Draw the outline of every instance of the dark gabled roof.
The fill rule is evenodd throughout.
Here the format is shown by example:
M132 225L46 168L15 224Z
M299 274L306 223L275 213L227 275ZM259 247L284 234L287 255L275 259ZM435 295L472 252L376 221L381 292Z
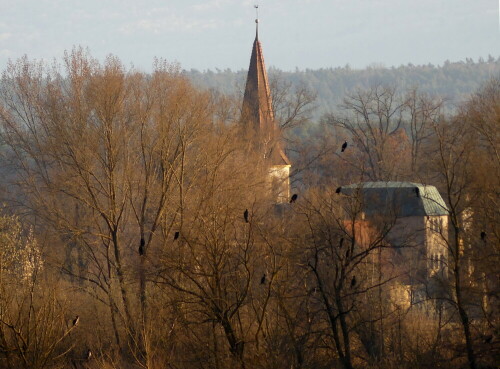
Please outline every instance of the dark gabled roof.
M399 217L418 216L435 216L448 215L448 209L444 201L435 186L432 186L409 182L363 182L346 186L342 186L341 193L348 195L354 195L359 194L363 203L363 209L367 215L385 214L390 213Z

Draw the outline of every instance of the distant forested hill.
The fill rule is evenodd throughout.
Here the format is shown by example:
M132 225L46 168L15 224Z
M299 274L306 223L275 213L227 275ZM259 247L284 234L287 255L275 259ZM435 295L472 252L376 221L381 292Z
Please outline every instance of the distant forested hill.
M393 85L402 90L416 87L423 92L444 97L453 104L461 101L480 87L482 83L494 77L500 77L500 58L489 57L486 61L481 58L477 61L469 60L457 62L446 61L442 66L426 65L408 65L390 68L374 65L364 69L353 69L348 66L332 68L297 70L293 72L287 72L271 67L269 71L270 78L277 76L294 84L306 84L309 88L317 93L317 107L314 118L318 119L323 113L335 110L337 105L341 102L345 94L358 88L368 88L374 85L381 84ZM236 93L242 91L247 71L242 70L236 72L229 70L203 71L191 70L184 72L198 87L216 89L224 93Z

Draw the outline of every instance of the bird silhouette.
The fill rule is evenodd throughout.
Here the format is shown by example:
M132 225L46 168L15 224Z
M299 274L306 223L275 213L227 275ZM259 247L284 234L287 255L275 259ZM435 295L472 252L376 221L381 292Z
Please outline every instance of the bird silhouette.
M140 256L144 255L144 250L145 242L144 238L141 238L140 243L140 245L138 251Z
M416 197L420 198L420 191L418 187L415 187L414 189L416 196Z
M174 241L178 239L180 235L180 233L181 232L177 231L174 233Z
M350 286L351 286L352 289L356 284L356 278L357 277L353 276L351 282Z
M264 273L260 281L260 284L264 284L266 281L266 274Z
M342 152L344 152L348 145L347 141L346 141L342 144L341 151Z
M342 189L342 187L338 187L335 192L336 194L340 194Z
M73 327L77 326L77 323L78 325L80 319L78 315L77 315L72 322Z
M245 210L243 214L245 222L247 223L249 222L248 218L249 214L248 209L245 209Z
M481 240L484 241L485 241L486 237L486 233L485 231L481 231L480 236Z
M297 200L298 196L297 194L293 194L290 200L290 203L293 203Z
M342 237L340 240L339 244L339 248L342 248L344 242L344 238Z

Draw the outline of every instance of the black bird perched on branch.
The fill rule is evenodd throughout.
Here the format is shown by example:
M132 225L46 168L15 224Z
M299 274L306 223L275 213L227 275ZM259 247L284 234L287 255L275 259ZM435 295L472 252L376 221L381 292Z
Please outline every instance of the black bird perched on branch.
M487 232L483 231L480 233L481 240L484 241L485 241L486 237L486 233Z
M77 315L73 321L72 322L73 327L77 326L77 323L78 325L80 319L78 315Z
M356 278L354 275L351 281L351 284L350 285L352 289L356 284Z
M418 187L415 187L414 190L416 194L416 195L419 199L420 195L420 191Z
M338 187L335 192L336 194L340 194L342 189L342 187Z
M245 209L245 210L243 214L245 222L247 223L249 222L248 218L249 214L248 209Z
M341 152L344 152L347 147L348 144L347 141L345 141L342 146L341 148Z
M145 242L144 238L141 238L140 243L139 249L138 251L140 256L144 255L144 250Z
M344 238L343 236L340 240L339 244L339 248L342 248L344 242Z
M180 234L179 230L178 232L177 230L174 234L174 241L178 239Z
M290 200L290 203L293 203L297 200L298 196L297 194L293 194Z
M264 284L266 281L266 274L264 273L260 281L260 284Z

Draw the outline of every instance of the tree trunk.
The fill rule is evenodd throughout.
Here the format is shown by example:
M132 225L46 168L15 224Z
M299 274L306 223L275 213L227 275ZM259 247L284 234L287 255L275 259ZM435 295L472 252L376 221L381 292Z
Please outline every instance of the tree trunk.
M455 254L454 270L455 282L456 303L460 318L464 334L468 361L470 369L476 369L476 361L472 343L470 328L470 320L464 306L462 295L461 268L461 264L460 259L461 257L459 229L456 219L453 219L454 232Z

